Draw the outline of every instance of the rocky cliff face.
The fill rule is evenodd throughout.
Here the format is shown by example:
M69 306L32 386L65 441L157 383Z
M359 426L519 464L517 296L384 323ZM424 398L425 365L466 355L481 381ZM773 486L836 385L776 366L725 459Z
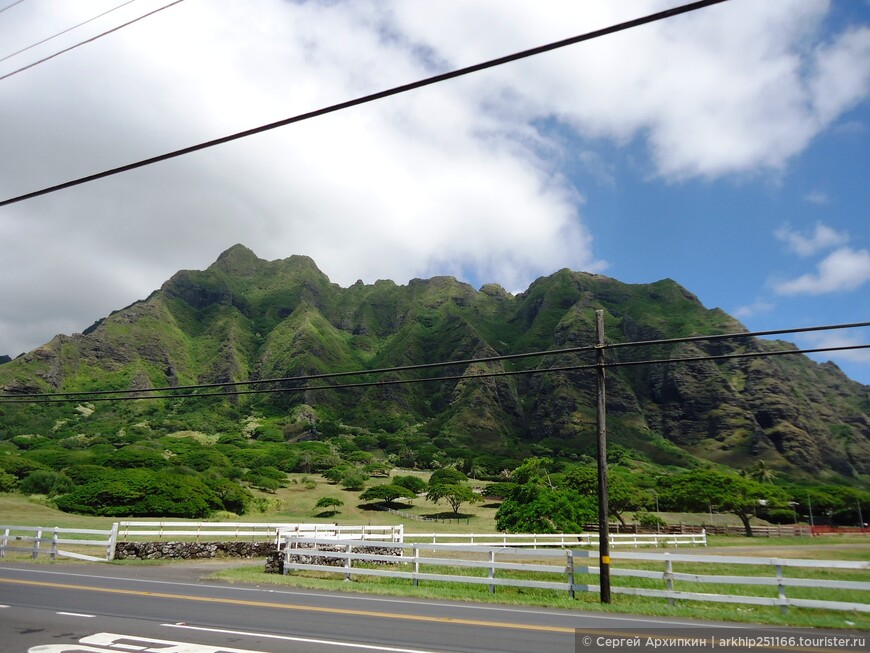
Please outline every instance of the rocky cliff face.
M604 309L609 343L746 331L738 322L718 309L708 310L689 292L671 280L633 286L602 276L564 270L534 282L526 292L515 296L492 284L476 290L451 278L415 279L403 287L388 280L342 288L334 284L306 256L266 262L242 246L234 246L205 271L180 271L148 298L100 320L85 334L62 336L0 368L0 385L5 393L113 389L133 392L148 387L230 382L470 359L593 344L595 309ZM771 467L806 474L870 475L870 402L867 387L850 380L833 363L819 364L799 355L611 368L607 376L610 439L663 464L681 464L694 455L739 468L761 458ZM594 441L595 378L589 369L472 380L465 377L481 372L560 368L593 362L589 356L571 354L410 372L417 378L446 375L450 381L232 398L236 419L263 410L288 412L300 402L343 424L394 431L425 429L431 436L485 451L509 451L516 441L570 456L589 452ZM780 350L792 345L750 338L619 349L607 355L618 360L642 360ZM158 428L161 418L185 429L210 418L189 400L153 413L149 428ZM6 418L5 436L15 435L27 421Z

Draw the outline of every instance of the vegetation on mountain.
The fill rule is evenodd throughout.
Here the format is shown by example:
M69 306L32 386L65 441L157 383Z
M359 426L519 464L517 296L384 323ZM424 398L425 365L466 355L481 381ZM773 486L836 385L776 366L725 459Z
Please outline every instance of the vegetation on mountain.
M224 252L208 270L179 272L149 297L103 318L81 334L63 336L0 366L0 394L117 390L123 402L97 395L69 403L0 404L0 490L45 494L66 510L109 515L200 516L220 509L242 514L256 505L251 490L277 491L289 472L322 473L343 487L363 488L387 478L394 467L431 471L448 486L468 487L468 477L507 484L498 490L507 504L522 510L515 493L547 510L553 524L574 524L594 497L595 379L590 370L564 368L589 364L590 355L571 353L472 363L383 375L364 374L299 381L300 377L587 346L594 342L594 310L604 310L607 341L615 343L746 331L720 309L707 310L692 294L671 280L632 285L598 275L562 270L536 281L517 296L491 284L477 290L450 277L338 287L305 256L265 262L240 244ZM870 394L831 363L819 364L799 355L610 368L607 373L608 463L613 467L610 502L617 517L651 507L655 492L664 500L664 478L745 471L746 487L728 479L728 486L755 497L755 484L782 491L794 505L772 507L784 519L788 508L807 516L811 501L817 515L845 522L863 500L870 467ZM786 342L739 338L619 349L607 354L610 359L633 360L779 351L794 347ZM146 399L145 388L269 380L278 382L197 389L194 397ZM505 508L503 524L533 523ZM559 518L561 507L580 497L578 507ZM504 371L512 375L470 379L476 374ZM674 502L681 485L667 486Z

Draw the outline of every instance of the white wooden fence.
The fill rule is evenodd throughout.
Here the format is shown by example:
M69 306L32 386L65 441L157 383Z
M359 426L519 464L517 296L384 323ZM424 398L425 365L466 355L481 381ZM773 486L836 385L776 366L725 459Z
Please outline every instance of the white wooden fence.
M146 538L189 538L195 541L237 541L241 539L281 541L287 537L339 538L352 540L403 541L403 526L345 526L334 524L315 523L309 524L290 523L182 522L147 521L121 521L113 524L109 530L78 529L34 526L0 526L0 559L8 552L28 553L34 559L47 554L52 560L59 556L91 561L113 561L117 542ZM62 545L74 545L78 548L100 547L105 553L99 556L61 549ZM92 536L103 536L99 540Z
M118 524L113 524L111 530L77 529L53 527L53 528L21 526L0 526L0 557L5 557L7 551L29 553L32 559L37 559L40 554L47 555L54 561L58 556L90 561L107 561L113 559L117 535ZM100 547L105 553L99 556L61 549L60 547L69 545L77 547ZM101 540L87 536L103 536Z
M491 593L498 586L523 587L566 591L573 597L577 591L599 592L599 584L577 582L580 575L598 576L597 553L585 550L526 549L517 547L472 546L467 544L393 543L384 547L403 550L401 557L388 553L354 552L354 548L373 546L358 541L314 538L295 538L284 543L284 574L293 571L315 571L342 574L347 580L354 576L381 576L409 579L416 585L422 580L487 585ZM870 591L870 582L786 577L783 569L812 568L851 570L870 570L870 562L761 558L642 552L612 552L611 560L630 562L644 561L662 563L662 571L611 567L611 577L637 578L662 581L665 589L656 589L615 585L610 588L612 593L664 598L669 601L688 600L776 606L784 610L788 607L797 607L870 612L870 604L864 601L837 601L787 597L786 587L811 587L855 592ZM678 573L672 568L675 563L696 565L701 564L752 565L773 568L772 576ZM758 586L776 588L777 596L726 594L678 591L674 589L674 581L691 583ZM496 572L521 572L525 576L532 574L551 574L549 579L534 579L496 576ZM484 569L488 575L478 576L457 573L456 569ZM421 565L447 568L442 574L421 570ZM331 564L305 563L305 558L335 561ZM370 566L353 566L356 561ZM552 576L562 576L564 580L556 580Z
M529 534L507 533L477 534L405 533L405 541L423 541L434 544L440 543L445 544L515 547L562 547L599 546L599 533L559 534ZM678 534L621 534L609 533L610 547L673 546L707 546L706 532Z
M275 523L199 522L127 521L118 523L119 539L123 541L137 538L148 537L162 539L168 537L180 537L211 541L238 540L244 538L281 541L284 536L303 537L383 540L390 541L402 541L404 529L403 525L391 526L351 526L327 523Z

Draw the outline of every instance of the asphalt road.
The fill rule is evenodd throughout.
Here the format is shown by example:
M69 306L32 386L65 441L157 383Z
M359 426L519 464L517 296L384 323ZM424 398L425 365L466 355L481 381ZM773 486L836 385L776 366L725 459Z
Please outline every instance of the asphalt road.
M215 567L209 563L144 566L0 563L0 653L92 653L142 651L149 653L256 653L365 651L416 652L457 651L511 653L573 653L611 650L600 637L657 633L663 627L677 631L715 626L698 622L579 612L286 589L199 580ZM719 625L734 636L758 636L757 626ZM801 647L816 653L824 651L867 650L867 646L827 646ZM781 629L771 634L793 636L802 631ZM592 646L584 645L579 633L593 636Z

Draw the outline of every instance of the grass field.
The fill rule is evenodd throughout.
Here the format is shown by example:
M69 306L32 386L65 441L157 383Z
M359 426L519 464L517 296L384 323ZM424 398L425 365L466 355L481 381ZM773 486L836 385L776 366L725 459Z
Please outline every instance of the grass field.
M693 618L789 625L870 630L870 614L792 608L785 615L777 608L682 601L671 607L665 599L636 597L615 594L611 605L600 605L597 594L579 593L572 601L566 593L520 588L500 588L492 595L485 586L422 582L415 588L406 580L356 577L353 582L320 574L266 575L261 561L215 572L211 577L225 581L285 584L315 588L456 600L493 601L501 603ZM495 532L496 503L463 504L460 520L447 519L452 513L446 505L436 505L419 498L402 510L409 515L439 519L435 521L420 521L370 508L359 503L358 492L346 491L316 475L290 475L289 484L274 494L258 494L262 511L241 516L221 515L224 520L258 522L312 522L383 525L404 524L406 532L469 533ZM680 548L680 553L720 553L724 555L817 559L870 560L870 537L854 536L807 538L782 537L766 538L711 536L706 549ZM29 500L19 494L0 495L0 524L96 528L108 528L115 519L70 515L55 510L44 500ZM715 568L698 564L674 569L684 573L715 574L772 574L770 569L730 566ZM801 577L870 581L870 572L801 571ZM710 514L658 513L669 523L709 523ZM323 515L313 509L320 497L334 497L345 502L336 515ZM788 595L793 597L834 599L838 595L830 590L789 588ZM744 586L695 586L676 586L676 590L738 593L747 591ZM615 579L613 584L658 587L662 581L644 581L640 579ZM735 516L714 514L717 524L740 524ZM861 601L867 593L853 594L841 600ZM597 583L597 578L591 577L586 582Z

